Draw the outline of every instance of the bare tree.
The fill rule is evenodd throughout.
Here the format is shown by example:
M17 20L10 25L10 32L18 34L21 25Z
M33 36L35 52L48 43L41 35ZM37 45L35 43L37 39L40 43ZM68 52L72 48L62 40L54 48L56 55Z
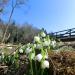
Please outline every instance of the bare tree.
M7 31L9 27L12 16L16 7L21 6L25 4L26 4L27 0L9 0L12 2L12 6L11 4L12 8L9 19L7 25L4 35L2 41L2 43L4 43L7 32Z

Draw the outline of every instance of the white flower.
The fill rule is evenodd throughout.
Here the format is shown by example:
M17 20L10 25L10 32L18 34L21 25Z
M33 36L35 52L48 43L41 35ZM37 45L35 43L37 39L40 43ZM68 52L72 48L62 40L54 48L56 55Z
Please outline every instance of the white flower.
M35 57L36 60L40 62L42 60L42 56L43 55L39 54Z
M32 53L31 55L31 59L33 59L33 61L35 57L35 53Z
M43 69L48 68L49 68L49 62L46 60L42 62L41 66Z
M54 41L56 40L52 41L51 45L54 47L56 46L56 41Z
M28 47L32 44L28 43L27 46Z
M46 40L43 42L43 46L49 46L50 44L50 40Z
M26 47L25 53L27 54L31 52L32 50L32 48L28 47L27 49Z
M36 49L41 49L42 47L42 45L41 44L37 44L36 47Z
M44 37L47 35L43 32L41 32L41 36Z
M34 38L34 42L40 42L40 37L39 36L35 36Z
M19 53L23 53L23 49L21 47L19 50Z

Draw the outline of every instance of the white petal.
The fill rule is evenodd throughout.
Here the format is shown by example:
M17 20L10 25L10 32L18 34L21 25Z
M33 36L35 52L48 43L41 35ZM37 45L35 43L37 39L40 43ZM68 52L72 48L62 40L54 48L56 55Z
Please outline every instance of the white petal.
M41 44L37 44L36 47L36 49L41 49L42 47L42 45Z
M48 41L44 41L43 46L49 46L50 44L50 42Z
M32 53L31 55L31 59L33 59L33 61L35 57L35 53Z
M27 54L31 52L32 50L32 48L28 48L30 47L26 48L26 52L25 50L26 54Z
M20 48L19 51L21 53L23 53L23 49Z
M45 61L43 61L41 66L42 66L43 69L48 68L49 68L49 63L46 59Z
M42 59L42 55L40 54L38 54L35 59L40 62Z
M41 36L44 37L47 35L43 32L41 32Z
M35 36L34 39L35 42L40 42L40 37L39 36Z

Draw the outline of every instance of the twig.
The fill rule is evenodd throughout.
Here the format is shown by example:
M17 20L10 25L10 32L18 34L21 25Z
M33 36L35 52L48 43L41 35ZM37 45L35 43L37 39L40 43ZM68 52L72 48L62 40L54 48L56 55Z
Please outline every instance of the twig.
M8 68L8 66L1 66L0 64L0 69L4 68Z
M15 8L17 4L17 2L12 8L12 10L9 18L8 23L6 27L6 29L2 40L2 44L4 41L7 33L7 29L8 30L11 19L12 16Z

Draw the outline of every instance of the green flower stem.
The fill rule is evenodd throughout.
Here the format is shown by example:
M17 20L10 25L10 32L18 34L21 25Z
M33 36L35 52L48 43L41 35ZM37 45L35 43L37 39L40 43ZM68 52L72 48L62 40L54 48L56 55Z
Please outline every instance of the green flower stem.
M32 60L30 60L31 71L32 75L33 75L33 71Z
M38 75L37 66L36 61L34 61L35 63L35 74ZM33 46L32 47L32 48L35 54L35 50Z
M35 71L36 73L34 74L38 75L37 66L36 61L34 61L35 63ZM35 50L34 51L35 53Z
M37 67L36 60L35 62L35 69L36 75L38 74Z
M41 74L42 75L43 75L44 71L44 69L42 69Z
M42 47L41 52L41 53L43 56L44 57L44 51ZM42 75L43 75L44 69L42 69L41 74ZM44 59L45 58L43 58L41 62L41 65L42 63Z

